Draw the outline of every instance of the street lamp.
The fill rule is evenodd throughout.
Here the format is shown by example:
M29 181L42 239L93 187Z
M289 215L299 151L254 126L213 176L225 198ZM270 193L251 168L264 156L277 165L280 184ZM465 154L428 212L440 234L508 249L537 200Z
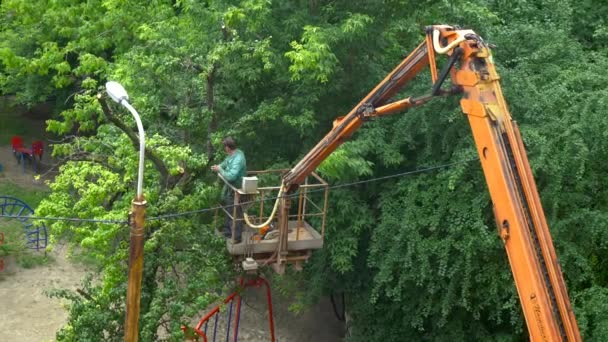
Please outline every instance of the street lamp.
M111 81L106 83L106 90L109 96L116 102L122 105L128 109L134 117L138 128L140 144L138 177L137 186L137 193L135 198L132 202L132 207L131 212L132 218L130 234L130 241L128 281L125 326L125 336L124 340L127 342L138 342L138 326L140 306L141 283L142 279L144 238L145 209L146 203L143 194L143 179L145 147L145 137L142 123L138 113L128 102L128 95L125 89L117 82Z
M140 142L138 179L137 186L137 198L138 198L143 196L143 179L144 163L145 141L145 135L140 117L136 110L128 103L128 94L122 85L114 81L106 82L106 89L109 96L116 102L122 105L128 109L134 117L136 122L139 133Z

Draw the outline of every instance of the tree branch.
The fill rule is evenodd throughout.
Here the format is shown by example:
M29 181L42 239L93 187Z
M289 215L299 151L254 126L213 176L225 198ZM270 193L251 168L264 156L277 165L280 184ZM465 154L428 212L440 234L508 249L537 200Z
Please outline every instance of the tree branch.
M83 290L78 288L76 290L78 294L79 294L86 299L90 301L94 301L94 298L89 294Z
M121 175L121 170L111 166L106 159L97 155L92 154L85 152L81 152L76 154L72 154L63 161L85 161L94 163L99 164L116 173Z
M139 148L139 139L136 133L122 121L114 115L109 107L105 97L103 97L101 93L96 96L106 118L125 133L132 142L135 148ZM161 176L161 191L163 191L167 188L169 181L169 177L170 177L168 169L159 156L151 150L145 147L145 155L155 166L155 167Z

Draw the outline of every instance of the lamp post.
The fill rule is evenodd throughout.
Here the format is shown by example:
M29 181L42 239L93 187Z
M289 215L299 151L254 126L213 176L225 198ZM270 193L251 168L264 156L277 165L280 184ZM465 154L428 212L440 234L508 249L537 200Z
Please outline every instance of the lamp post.
M144 229L146 202L143 195L143 178L145 146L145 136L142 123L138 113L128 102L128 96L126 90L117 82L111 81L106 83L106 90L109 96L116 102L127 108L131 113L135 119L139 133L140 146L139 157L139 164L136 196L132 203L131 213L132 217L131 223L128 271L128 282L124 341L129 342L138 342L138 325L140 305L141 286L143 267Z

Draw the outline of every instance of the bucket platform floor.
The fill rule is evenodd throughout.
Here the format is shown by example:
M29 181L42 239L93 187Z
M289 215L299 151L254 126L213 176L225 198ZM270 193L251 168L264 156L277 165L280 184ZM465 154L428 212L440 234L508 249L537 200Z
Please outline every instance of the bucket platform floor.
M302 251L322 248L323 244L322 236L311 226L304 220L298 228L298 221L289 221L288 227L289 231L288 240L288 251ZM227 239L226 243L228 252L233 255L272 253L277 250L278 240L278 233L276 238L268 240L259 240L257 241L253 239L255 233L253 229L245 226L242 235L242 242L235 244L231 243L231 239Z

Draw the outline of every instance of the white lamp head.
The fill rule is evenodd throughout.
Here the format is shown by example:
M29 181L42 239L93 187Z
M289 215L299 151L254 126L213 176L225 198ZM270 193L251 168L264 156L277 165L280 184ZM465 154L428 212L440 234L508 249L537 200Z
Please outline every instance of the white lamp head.
M110 81L106 83L106 90L109 96L116 102L120 104L123 100L127 100L127 102L129 98L127 93L123 86L119 83L114 81Z

